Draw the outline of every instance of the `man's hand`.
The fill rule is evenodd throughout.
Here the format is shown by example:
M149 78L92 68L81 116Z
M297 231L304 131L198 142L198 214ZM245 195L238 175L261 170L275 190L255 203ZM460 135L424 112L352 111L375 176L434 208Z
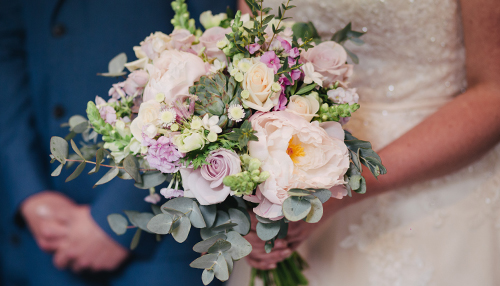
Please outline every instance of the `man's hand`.
M128 257L128 251L107 235L95 222L90 214L90 208L85 205L81 206L77 205L72 212L69 232L58 248L54 256L54 264L61 269L70 267L73 271L77 272L88 269L94 271L108 271L115 270Z
M44 191L28 198L23 202L20 208L21 213L25 220L37 243L41 249L48 252L52 252L56 250L62 241L67 235L69 231L68 225L69 221L67 215L76 205L73 201L58 192L48 191Z

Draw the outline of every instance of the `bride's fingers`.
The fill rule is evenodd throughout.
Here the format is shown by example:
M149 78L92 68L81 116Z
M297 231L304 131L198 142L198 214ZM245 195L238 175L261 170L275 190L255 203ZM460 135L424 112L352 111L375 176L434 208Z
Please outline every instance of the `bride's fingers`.
M268 270L276 268L276 264L274 263L270 263L266 261L254 260L247 257L247 261L249 264L251 266L258 269L264 270Z

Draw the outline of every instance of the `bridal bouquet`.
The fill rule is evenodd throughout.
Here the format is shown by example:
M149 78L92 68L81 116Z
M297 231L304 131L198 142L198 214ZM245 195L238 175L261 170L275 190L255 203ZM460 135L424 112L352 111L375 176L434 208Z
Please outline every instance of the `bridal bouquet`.
M356 90L348 87L348 80L352 73L352 65L346 63L349 54L356 63L356 57L341 45L348 39L361 44L362 33L352 31L350 25L336 33L330 41L321 41L312 23L296 23L284 21L286 12L293 7L289 2L279 7L277 15L270 14L271 9L262 7L262 1L246 0L252 11L251 15L231 12L215 15L208 11L201 15L204 32L196 28L183 0L176 0L172 5L176 13L172 22L176 29L169 35L156 31L134 48L137 60L128 63L125 54L120 54L109 63L109 72L100 75L116 77L125 75L124 67L130 71L125 80L111 86L108 100L98 97L87 105L87 118L76 115L69 119L70 133L67 138L53 137L51 143L52 160L61 163L51 175L58 176L65 164L80 163L66 181L76 178L88 163L96 165L90 173L96 173L103 167L111 168L95 185L101 185L117 177L134 181L137 188L150 191L144 199L152 205L151 213L140 213L132 210L119 214L110 214L108 220L111 228L119 235L132 228L137 229L130 248L136 248L142 232L154 233L158 236L170 234L179 244L185 241L192 227L200 229L202 241L193 246L193 250L200 253L200 257L191 263L191 267L203 269L202 279L205 286L215 277L224 282L229 278L234 262L249 254L253 248L243 237L250 232L250 216L254 215L258 221L256 228L257 235L266 242L266 251L271 251L275 240L287 236L287 223L302 220L315 224L322 216L324 203L332 197L340 199L354 191L363 194L366 190L365 180L361 175L363 164L376 176L386 172L369 142L358 140L341 127L359 107ZM298 285L307 283L301 272L304 262L295 254L271 271L254 271L254 276L260 276L267 285ZM82 133L82 146L78 147L72 139L78 133ZM68 156L68 139L75 154ZM170 182L166 188L155 189L166 181ZM168 200L160 206L161 195ZM95 143L100 133L103 142Z

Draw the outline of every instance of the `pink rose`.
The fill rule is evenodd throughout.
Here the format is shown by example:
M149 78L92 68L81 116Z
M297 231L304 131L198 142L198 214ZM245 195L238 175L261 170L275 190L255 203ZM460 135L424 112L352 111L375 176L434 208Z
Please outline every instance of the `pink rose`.
M177 95L182 95L189 94L188 90L200 77L208 73L209 66L199 57L190 53L174 50L167 50L161 53L160 57L154 60L152 64L148 64L146 67L147 72L149 73L150 79L145 88L143 97L145 102L153 100L158 93L163 93L166 103L170 103Z
M219 203L224 201L230 193L230 188L224 185L223 182L224 177L236 174L241 172L241 162L239 157L235 152L225 149L217 149L219 150L212 151L207 158L208 165L205 165L195 170L192 168L182 168L180 169L184 191L184 196L187 197L196 198L201 205L209 205Z
M261 169L270 173L270 177L263 183L259 185L258 189L265 198L272 204L281 205L288 196L288 190L292 188L324 188L329 189L335 186L345 184L343 177L349 167L349 157L348 150L342 139L336 138L341 136L335 126L329 126L336 137L331 137L316 121L310 123L301 117L290 112L278 111L254 115L251 119L252 126L259 140L248 142L249 155L260 160L262 164Z
M352 74L353 65L346 64L347 54L343 47L335 42L331 41L326 41L301 53L301 59L304 63L311 62L314 68L314 71L322 75L323 86L327 86L337 81L345 83Z
M217 47L217 42L225 38L225 35L231 32L231 28L212 27L212 28L206 30L203 34L199 39L201 45L207 49L205 51L208 58L216 58L222 61L226 62L226 57L223 51Z
M175 29L170 35L172 48L178 50L186 51L190 48L192 44L196 39L196 37L187 30L185 29Z

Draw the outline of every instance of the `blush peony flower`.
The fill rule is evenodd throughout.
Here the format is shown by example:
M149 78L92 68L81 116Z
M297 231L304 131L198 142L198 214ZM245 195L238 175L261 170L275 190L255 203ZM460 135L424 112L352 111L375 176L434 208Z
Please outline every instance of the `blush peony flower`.
M260 111L268 111L278 103L279 95L281 93L273 92L271 88L274 82L274 71L272 68L268 68L265 63L259 62L251 66L244 76L243 82L242 83L243 89L249 91L249 98L243 101L244 104L253 109Z
M175 50L167 50L161 53L160 57L154 60L153 64L149 64L145 67L151 77L145 88L143 97L145 101L154 100L157 93L162 93L167 104L171 102L177 95L182 95L189 94L188 90L200 77L207 74L209 70L209 64L206 64L202 59L197 56L187 52L183 52Z
M327 86L336 82L336 81L343 82L347 81L350 76L352 75L353 69L352 65L346 64L347 54L343 47L335 42L331 41L326 41L301 53L301 60L305 63L311 63L314 67L314 71L321 74L324 86Z
M317 98L313 95L302 96L298 95L294 95L290 97L290 101L285 111L291 112L295 114L300 116L309 122L313 119L314 115L318 112L319 108L319 103Z
M196 37L187 30L185 29L176 29L170 34L171 40L170 45L171 43L172 48L176 50L186 51L190 48L192 44L196 39Z
M169 36L161 32L155 32L153 35L153 33L140 43L142 52L144 54L150 59L155 60L160 54L160 53L169 48L171 39ZM143 54L138 54L141 55Z
M217 47L217 42L221 40L225 39L225 35L231 33L231 28L212 27L212 28L207 29L199 39L201 45L206 48L205 52L206 52L207 57L212 59L216 58L220 61L226 62L226 57L223 51Z
M349 167L349 156L347 147L341 139L330 136L316 121L311 123L301 117L290 112L282 111L262 113L254 115L250 120L259 140L248 142L249 155L262 161L261 170L270 172L270 177L263 183L258 186L259 192L272 204L281 205L288 196L288 190L294 188L325 188L329 189L335 186L344 184L343 176ZM269 215L265 217L273 217Z
M241 162L239 157L235 152L225 149L217 149L219 150L212 151L207 158L209 165L205 165L198 169L188 168L181 168L180 170L183 181L184 195L185 197L196 198L201 205L209 205L219 203L224 201L230 193L230 188L224 185L223 182L224 177L236 174L241 172Z

